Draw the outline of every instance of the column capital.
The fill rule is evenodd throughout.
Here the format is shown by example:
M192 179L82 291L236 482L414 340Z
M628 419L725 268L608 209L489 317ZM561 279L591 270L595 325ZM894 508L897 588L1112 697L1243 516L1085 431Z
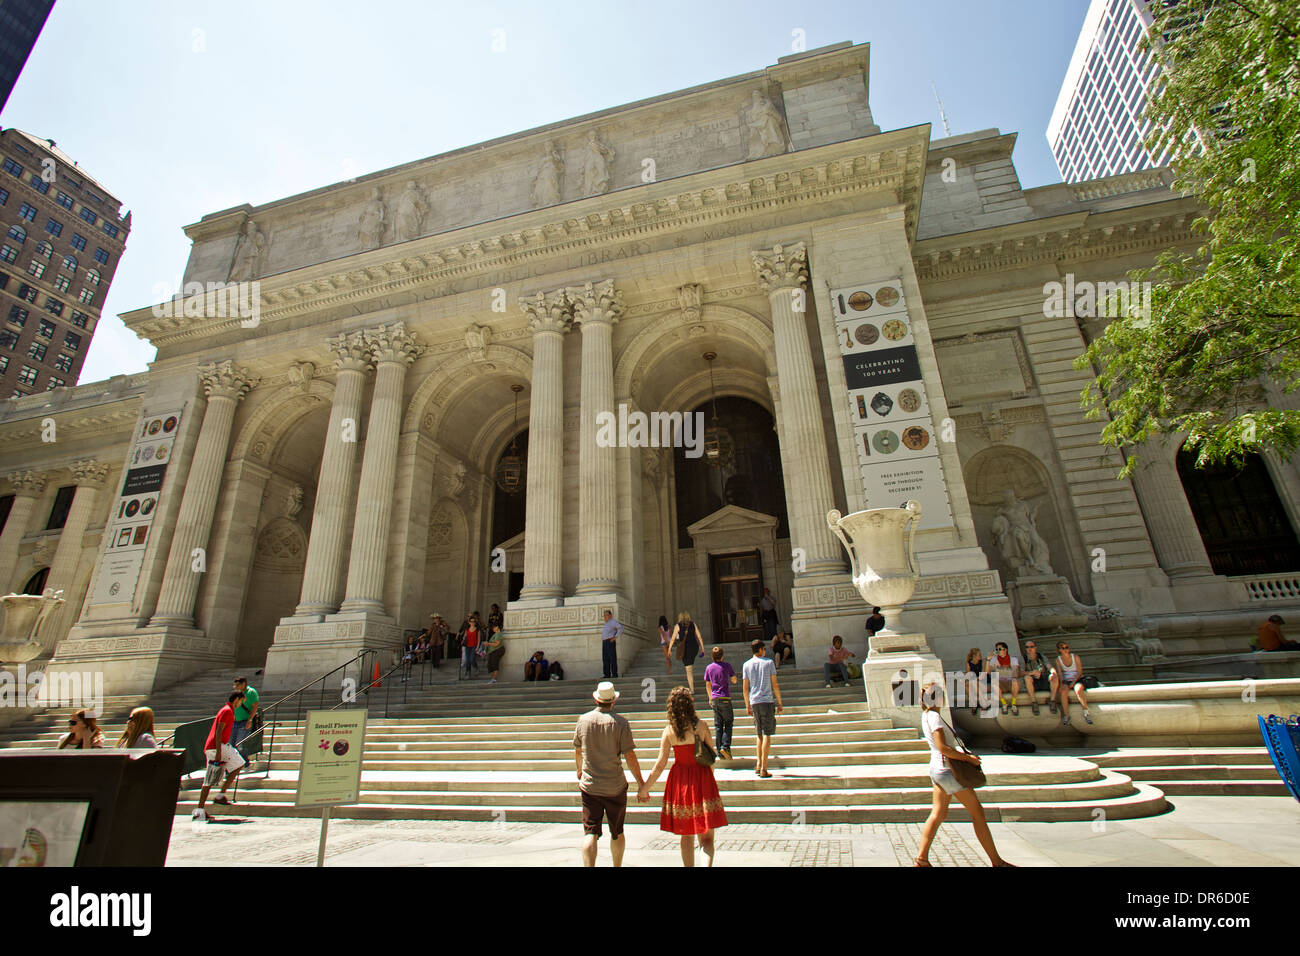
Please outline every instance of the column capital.
M325 339L326 345L335 360L337 371L367 371L373 367L371 363L371 349L366 343L364 331L357 331Z
M603 322L611 324L616 323L625 311L622 291L615 288L613 280L605 280L595 283L589 282L579 287L570 287L564 291L573 304L575 318L584 326L593 323Z
M564 289L547 293L539 292L535 295L521 298L520 307L528 317L529 326L535 335L544 332L557 332L562 334L568 331L573 320L574 304Z
M218 363L211 363L199 366L200 379L205 393L209 398L220 397L232 398L236 403L241 400L249 390L256 386L260 380L245 368L237 365L231 359Z
M98 488L103 486L109 471L109 465L92 459L74 461L70 469L78 486Z
M758 250L751 253L752 262L760 282L769 294L804 286L807 282L807 254L805 242L799 242L789 245L778 245L770 250Z
M47 474L26 470L28 471L10 473L6 477L10 484L16 497L25 497L36 498L43 494L48 478Z
M404 322L398 322L388 326L381 326L363 331L364 342L370 347L372 360L377 365L386 363L390 364L409 365L424 352L424 346L419 344L414 334L406 329Z

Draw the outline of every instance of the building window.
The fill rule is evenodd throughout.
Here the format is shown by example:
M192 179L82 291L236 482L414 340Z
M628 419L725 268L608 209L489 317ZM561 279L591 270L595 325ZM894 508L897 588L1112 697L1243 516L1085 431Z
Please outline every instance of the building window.
M17 297L23 299L28 302L34 303L37 297L38 289L24 283L18 288Z
M38 377L38 370L27 365L23 365L17 377L19 384L27 386L34 386Z
M4 189L0 189L0 206L6 205L9 196L9 192Z
M3 375L7 370L9 360L7 356L0 356L0 375Z
M70 372L72 368L74 360L73 356L61 353L56 356L53 364L58 371L65 372Z
M29 349L28 356L33 359L43 362L47 351L47 347L37 342L33 342Z
M81 337L76 333L69 331L65 333L64 347L74 351L78 349L81 343Z
M11 307L7 321L20 327L24 326L30 312L16 305Z
M14 225L9 230L7 234L8 238L15 240L18 244L23 244L27 236L26 230L21 225Z
M10 278L8 274L4 273L0 273L0 290L4 290L7 286Z
M48 381L47 390L52 390L56 388L64 387L66 384L65 380L55 377L51 377Z
M70 211L73 209L73 199L65 193L58 191L56 200L59 204Z
M60 487L57 491L45 530L56 530L64 527L76 492L76 485Z
M9 263L13 263L17 257L17 250L6 244L0 247L0 260Z
M48 339L52 338L56 327L50 320L41 319L37 334L41 337Z
M109 255L107 251L102 248L97 248L94 257L97 262L104 265L107 265L109 261Z
M70 321L79 328L86 329L88 322L88 317L85 313L75 310L73 310L70 317Z
M89 209L83 206L79 214L80 218L92 225L96 224L98 220L97 215Z
M55 279L53 284L57 291L63 293L67 292L71 281L66 275L58 275Z
M60 236L64 225L55 219L51 218L47 221L46 232L55 237Z
M79 264L77 259L74 256L66 255L63 260L64 264L63 267L66 272L71 275L75 275Z
M41 262L37 259L33 259L28 267L27 272L35 278L40 279L43 275L45 268L45 264Z
M101 279L100 273L94 269L88 269L85 276L86 282L90 285L96 286L100 283Z
M64 310L64 304L52 297L47 297L45 305L45 309L52 314L57 316L61 316Z
M15 177L21 177L23 171L23 167L11 159L5 158L3 165L4 171Z
M82 289L78 296L79 303L84 304L90 304L94 298L95 290L91 288L87 287Z
M78 251L84 251L86 247L86 239L79 234L75 233L70 241L72 247Z
M8 329L0 329L0 346L12 350L18 343L18 334Z
M105 221L102 228L104 233L110 237L115 239L119 236L119 231L117 227L106 221Z
M33 173L28 180L33 189L44 195L48 193L49 184L42 179L41 175L37 173Z
M37 211L36 207L24 202L20 207L19 214L20 218L29 222L34 221Z
M46 240L42 240L36 248L36 252L41 256L48 260L51 257L53 250L52 244Z

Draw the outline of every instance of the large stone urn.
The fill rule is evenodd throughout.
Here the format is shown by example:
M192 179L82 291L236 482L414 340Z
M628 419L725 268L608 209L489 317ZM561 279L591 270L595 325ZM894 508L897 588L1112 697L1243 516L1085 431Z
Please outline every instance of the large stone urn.
M0 627L0 663L25 663L42 654L43 646L39 638L40 630L53 611L64 603L63 592L47 589L42 595L22 594L10 594L0 598L4 611Z
M832 509L827 516L828 524L849 555L853 584L868 605L880 607L887 626L869 639L868 657L862 670L867 699L873 715L889 717L898 725L921 727L920 689L932 680L946 685L942 662L930 650L924 633L906 632L902 625L902 607L913 595L919 576L913 541L923 512L920 503L909 499L903 508L870 509L846 515Z

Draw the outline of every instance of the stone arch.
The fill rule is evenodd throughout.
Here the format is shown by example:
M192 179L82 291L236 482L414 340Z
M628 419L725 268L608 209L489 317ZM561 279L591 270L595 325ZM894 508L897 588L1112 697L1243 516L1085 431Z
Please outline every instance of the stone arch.
M514 418L514 407L512 403L488 418L475 434L472 447L482 449L472 463L482 474L491 475L497 462L514 435L528 430L531 403L522 396L526 393L521 393L517 425Z
M334 384L314 377L305 386L298 384L286 384L268 395L251 413L231 445L229 460L236 461L246 457L265 465L282 438L305 416L322 405L332 403L334 392Z
M714 371L712 384L708 371L700 372L682 380L665 398L664 404L667 408L691 410L708 401L713 393L712 386L716 385L717 396L739 396L752 401L766 409L775 418L776 413L772 395L766 380L747 369L725 368Z
M481 379L481 372L513 373L531 383L533 365L531 357L517 349L499 345L488 345L484 352L484 358L480 361L466 354L438 366L436 374L427 374L408 402L403 422L403 432L419 431L432 437L436 436L448 408L462 390L474 387Z
M769 375L776 375L774 334L771 328L759 318L737 306L705 305L699 322L688 323L683 321L672 323L656 321L650 323L632 338L622 351L616 364L614 376L615 395L636 397L640 390L639 384L654 366L647 359L653 348L667 339L682 343L692 337L714 336L742 342L760 352Z

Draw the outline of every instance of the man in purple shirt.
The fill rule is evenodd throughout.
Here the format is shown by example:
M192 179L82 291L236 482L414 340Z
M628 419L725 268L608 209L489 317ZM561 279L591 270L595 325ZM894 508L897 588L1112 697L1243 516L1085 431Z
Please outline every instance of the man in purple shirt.
M714 646L711 652L712 662L706 667L704 675L709 691L709 700L715 715L715 724L714 733L718 749L718 755L725 759L732 760L731 746L734 717L733 705L728 686L738 683L738 679L731 666L723 660L723 652L720 646Z

